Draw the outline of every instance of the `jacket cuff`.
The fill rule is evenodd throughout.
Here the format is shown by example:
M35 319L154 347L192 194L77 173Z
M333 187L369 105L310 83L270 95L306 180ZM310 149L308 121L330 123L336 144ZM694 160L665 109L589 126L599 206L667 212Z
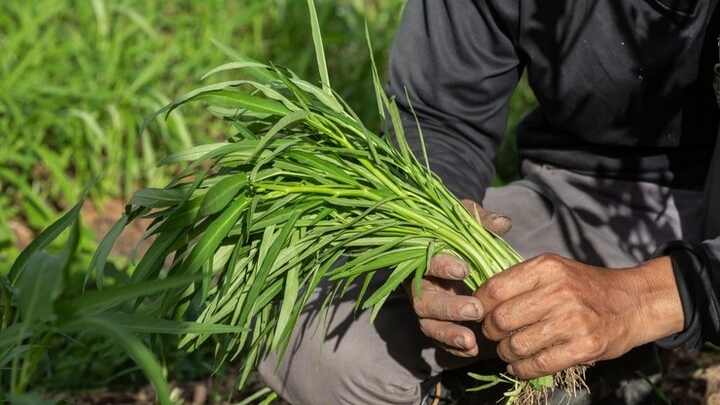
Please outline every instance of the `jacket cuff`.
M715 305L711 306L711 300L715 295L710 269L710 261L701 244L687 241L674 241L663 246L652 256L657 257L666 255L670 256L685 318L683 331L674 335L659 340L655 343L662 347L670 349L676 348L689 349L699 348L717 334L718 316Z

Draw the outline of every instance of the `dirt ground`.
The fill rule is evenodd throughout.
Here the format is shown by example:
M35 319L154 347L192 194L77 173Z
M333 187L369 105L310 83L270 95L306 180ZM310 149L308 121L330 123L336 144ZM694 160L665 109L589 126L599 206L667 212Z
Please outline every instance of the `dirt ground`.
M688 405L720 405L720 349L710 348L691 352L677 350L667 353L662 380L656 387L659 394L657 404ZM252 378L243 390L237 390L235 375L227 375L221 379L215 378L172 385L172 391L178 405L214 405L237 404L264 387L257 378ZM121 392L103 390L71 395L66 398L70 404L81 405L154 405L152 388L148 387L131 388ZM100 210L91 204L86 204L82 215L83 222L93 229L97 235L103 236L120 216L124 209L124 203L118 200L108 202ZM141 245L137 252L137 241L141 239L147 223L136 222L123 233L113 253L127 257L142 252L147 245ZM19 246L26 245L33 237L32 232L18 222L12 222L11 226L19 240ZM280 399L271 403L277 405L290 405Z

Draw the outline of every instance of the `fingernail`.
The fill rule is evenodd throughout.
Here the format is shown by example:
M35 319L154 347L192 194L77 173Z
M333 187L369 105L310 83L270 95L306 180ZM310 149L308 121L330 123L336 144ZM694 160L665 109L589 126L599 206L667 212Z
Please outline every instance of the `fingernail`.
M455 344L456 348L461 349L466 349L465 342L465 340L463 336L459 336L455 341Z
M512 365L508 364L506 369L508 374L513 375L515 375Z
M480 311L478 307L474 304L473 303L469 303L464 305L461 309L461 313L464 317L473 319L477 319L480 318Z
M463 279L468 276L468 271L465 265L456 262L450 265L449 272L450 275L458 279Z

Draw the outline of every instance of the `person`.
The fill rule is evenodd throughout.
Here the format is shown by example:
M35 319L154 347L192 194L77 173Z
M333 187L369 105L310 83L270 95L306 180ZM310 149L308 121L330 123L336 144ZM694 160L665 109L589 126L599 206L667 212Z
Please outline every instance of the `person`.
M500 370L524 379L547 374L578 364L596 364L588 369L590 393L567 401L639 404L649 400L653 388L643 381L644 389L625 390L638 370L657 379L656 346L692 348L706 341L720 342L720 239L706 232L703 211L719 207L707 202L703 190L719 189L717 182L705 186L718 132L719 114L712 89L719 25L718 0L552 0L408 0L391 50L387 91L398 103L411 144L419 154L418 120L432 169L465 205L482 213L482 223L502 235L526 260L491 279L473 293L459 287L469 270L466 263L445 254L433 258L418 297L412 288L392 294L372 324L367 313L354 314L354 288L335 304L325 320L312 305L304 313L282 360L271 354L259 366L260 373L269 386L294 405L453 403L445 394L445 376L468 367L503 364ZM540 104L519 125L516 139L522 179L493 188L493 159L505 136L511 95L524 73ZM613 388L593 390L593 380L611 381ZM324 290L319 288L314 299L322 302Z

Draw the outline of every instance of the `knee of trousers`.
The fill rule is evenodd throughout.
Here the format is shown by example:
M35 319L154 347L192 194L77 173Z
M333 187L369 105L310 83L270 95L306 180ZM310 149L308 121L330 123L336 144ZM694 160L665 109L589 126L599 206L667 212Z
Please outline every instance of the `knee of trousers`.
M406 404L411 405L418 404L421 398L420 379L407 370L397 364L387 352L382 356L367 352L361 347L354 348L351 344L347 345L325 341L322 346L314 339L309 342L288 348L279 364L276 355L271 355L261 361L258 368L259 373L268 386L293 405L341 404L396 405Z

